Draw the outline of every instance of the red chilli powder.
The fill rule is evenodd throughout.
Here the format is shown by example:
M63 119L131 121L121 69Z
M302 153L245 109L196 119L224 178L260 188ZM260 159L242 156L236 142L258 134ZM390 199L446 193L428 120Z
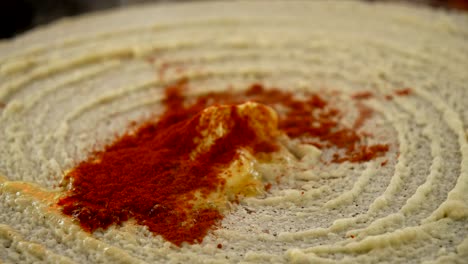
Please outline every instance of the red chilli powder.
M366 145L363 136L357 133L354 128L347 128L340 123L341 113L318 94L306 94L305 98L297 99L292 93L274 89L265 89L261 84L255 84L243 92L226 91L217 93L211 93L195 98L186 98L183 93L187 83L181 82L167 88L164 103L167 109L157 122L145 122L133 133L126 134L104 149L81 163L68 174L66 178L72 180L72 189L57 203L63 207L63 213L73 217L80 222L82 228L90 232L100 228L107 228L114 224L119 225L130 219L134 219L138 224L147 226L149 230L178 246L185 242L192 244L201 242L211 228L212 230L224 216L216 209L208 206L195 208L192 203L194 191L199 191L206 196L224 185L226 181L218 176L220 170L237 158L238 147L247 147L255 153L269 153L277 150L278 146L274 139L267 141L258 138L249 123L238 114L233 106L230 119L234 125L227 135L216 140L213 146L193 160L189 156L196 146L194 139L201 137L199 124L200 112L208 106L217 105L232 105L253 101L270 106L279 113L279 128L290 137L318 147L337 150L331 162L364 162L383 155L389 150L387 145ZM366 108L358 122L359 127L370 114L370 110Z

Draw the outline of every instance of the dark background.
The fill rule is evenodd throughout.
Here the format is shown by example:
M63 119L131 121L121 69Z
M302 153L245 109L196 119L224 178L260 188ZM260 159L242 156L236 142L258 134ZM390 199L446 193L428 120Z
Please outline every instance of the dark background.
M79 15L86 12L106 9L109 8L134 4L144 2L179 2L185 0L94 0L4 0L0 0L0 38L10 38L25 31L35 27L35 26L45 24L62 17ZM468 11L468 0L407 0L404 2L410 2L419 5L428 5L435 8L454 9ZM399 1L397 0L364 0L367 1Z

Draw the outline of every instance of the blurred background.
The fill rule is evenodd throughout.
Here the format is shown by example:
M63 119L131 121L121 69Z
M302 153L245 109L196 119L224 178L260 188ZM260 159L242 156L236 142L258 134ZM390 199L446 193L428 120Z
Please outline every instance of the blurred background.
M136 4L144 2L157 2L163 4L174 2L181 2L189 0L0 0L0 37L1 39L14 37L16 35L40 25L48 23L65 16L73 16L88 12ZM427 5L436 8L451 9L455 9L464 11L468 11L468 0L372 0L361 0L370 2L381 1L393 1L408 2L418 5Z

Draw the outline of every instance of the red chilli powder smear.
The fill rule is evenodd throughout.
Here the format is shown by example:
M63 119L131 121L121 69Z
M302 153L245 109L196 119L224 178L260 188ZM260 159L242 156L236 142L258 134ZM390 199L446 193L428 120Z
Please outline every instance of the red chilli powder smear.
M234 105L249 101L253 101L270 106L278 112L280 129L290 137L318 147L337 150L331 162L364 162L383 155L389 150L388 145L366 145L363 136L357 133L355 128L347 128L340 123L341 113L319 95L311 93L300 99L296 98L292 93L274 89L265 89L261 84L255 84L243 92L226 91L217 93L209 93L196 98L187 98L182 94L186 86L186 82L179 82L167 88L164 103L167 109L157 122L145 122L133 133L126 134L87 160L82 162L66 176L72 183L72 189L58 203L63 209L63 213L72 217L79 221L83 229L92 232L99 228L105 229L114 224L119 225L132 218L138 224L147 226L150 231L179 246L184 242L192 244L201 242L206 235L224 217L216 208L208 206L202 208L193 206L193 191L201 191L205 196L223 187L226 181L218 176L220 170L232 162L238 155L236 149L243 147L251 149L253 153L270 153L278 150L278 146L274 139L267 141L259 139L248 122L235 111ZM200 112L207 107L213 105L233 105L230 119L234 125L226 136L216 140L214 146L190 160L190 154L196 148L195 139L201 137L199 124ZM370 114L370 110L360 111L364 115L358 122L359 127Z
M413 91L409 88L405 88L403 89L395 90L394 93L399 96L406 96L411 94L412 92Z

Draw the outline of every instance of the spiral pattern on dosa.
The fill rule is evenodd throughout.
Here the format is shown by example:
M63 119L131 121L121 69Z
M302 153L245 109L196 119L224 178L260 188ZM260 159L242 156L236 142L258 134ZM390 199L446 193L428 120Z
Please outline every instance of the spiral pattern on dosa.
M468 19L465 15L397 5L373 5L356 2L248 2L216 3L212 2L161 6L143 6L63 21L0 44L0 183L0 260L6 262L181 262L334 262L351 263L382 262L464 262L468 257L468 86ZM264 197L250 198L227 214L220 227L207 237L202 244L177 248L139 226L130 224L89 235L61 214L54 204L60 192L59 184L64 174L92 151L112 141L115 136L126 131L130 120L142 120L162 113L162 90L168 83L188 77L192 95L228 88L243 89L255 81L282 89L338 90L343 98L358 91L371 91L375 96L364 102L377 112L367 126L393 147L386 157L360 164L320 164L307 171L282 171L282 166L270 166L271 173L284 174L284 180ZM411 87L412 95L385 100L385 96L402 87Z

